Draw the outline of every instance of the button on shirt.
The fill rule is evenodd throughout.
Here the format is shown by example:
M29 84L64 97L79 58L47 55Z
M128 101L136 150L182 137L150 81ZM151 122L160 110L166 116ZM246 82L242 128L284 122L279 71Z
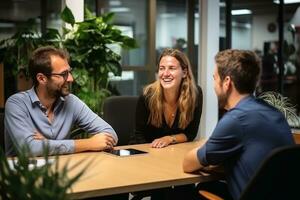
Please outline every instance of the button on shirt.
M74 140L70 140L70 132L73 126L76 125L89 133L95 133L106 132L111 134L117 142L117 136L113 128L96 114L83 102L79 98L72 94L67 95L69 96L59 98L55 103L53 113L54 114L53 121L50 123L47 116L46 109L39 100L34 88L32 89L12 95L6 102L5 111L5 143L6 153L9 157L15 155L14 144L18 149L25 144L28 144L32 154L35 155L43 155L43 142L46 141L49 147L49 154L67 154L74 153L75 149ZM35 131L40 133L48 140L37 140L33 138Z

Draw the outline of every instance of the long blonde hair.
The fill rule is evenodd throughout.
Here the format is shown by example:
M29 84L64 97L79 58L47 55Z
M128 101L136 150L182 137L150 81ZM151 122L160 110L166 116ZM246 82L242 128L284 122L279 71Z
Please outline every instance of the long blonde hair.
M186 55L180 51L176 49L166 48L162 53L159 58L158 63L158 68L162 57L167 56L171 56L177 59L182 69L187 71L186 77L182 79L179 95L177 102L180 115L179 118L179 128L183 129L187 127L187 126L193 119L194 110L196 106L197 102L196 101L198 93L197 86L196 86L190 63ZM143 93L145 97L148 101L148 105L150 113L148 120L148 124L149 123L156 127L160 127L162 125L163 117L163 89L161 85L159 80L157 80L145 87Z

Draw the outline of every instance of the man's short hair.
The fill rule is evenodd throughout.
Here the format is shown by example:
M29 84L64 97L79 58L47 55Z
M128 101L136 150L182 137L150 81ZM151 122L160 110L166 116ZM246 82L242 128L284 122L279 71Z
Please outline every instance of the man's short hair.
M254 52L245 50L228 49L220 52L215 56L215 60L217 67L218 73L222 82L228 75L232 80L237 90L240 94L253 93L256 87L260 76L261 66L261 62L258 56Z
M50 76L48 75L51 74L52 70L51 61L51 56L58 56L62 58L63 59L65 59L69 60L69 56L67 52L66 51L62 49L58 49L52 46L47 46L43 47L40 47L35 50L32 55L29 61L29 74L32 79L34 86L38 86L38 82L36 76L38 73L42 73L46 76Z

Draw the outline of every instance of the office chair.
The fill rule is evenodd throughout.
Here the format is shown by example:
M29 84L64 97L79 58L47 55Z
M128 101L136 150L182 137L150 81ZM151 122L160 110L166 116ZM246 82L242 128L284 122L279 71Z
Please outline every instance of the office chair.
M103 119L113 127L117 134L119 139L118 144L119 145L128 145L130 138L132 135L134 131L135 123L135 115L138 98L137 96L111 96L113 97L109 97L104 101L103 106Z
M134 135L135 120L136 108L138 97L136 96L112 96L104 100L103 107L103 119L113 127L117 134L119 139L118 145L128 145L131 137ZM152 194L147 192L142 192L135 192L131 193L132 197L131 200L140 200Z
M253 199L257 200L268 199L276 200L283 199L299 199L300 167L300 145L291 145L291 146L279 148L274 150L268 158L266 158L262 164L241 195L241 200L248 200Z
M273 150L271 154L266 158L253 176L244 190L241 195L240 200L280 200L287 199L291 200L295 199L299 199L300 167L300 145L290 145L292 146L283 147ZM199 191L200 194L209 200L220 200L223 199L209 192L205 191Z

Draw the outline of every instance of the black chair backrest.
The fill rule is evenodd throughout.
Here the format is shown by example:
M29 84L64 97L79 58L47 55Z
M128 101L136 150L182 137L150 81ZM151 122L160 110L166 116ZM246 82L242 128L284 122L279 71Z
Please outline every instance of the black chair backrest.
M108 98L104 101L103 108L103 119L113 127L117 134L119 139L118 144L119 145L127 145L129 142L130 138L134 131L135 125L135 118L136 108L138 97L136 96L113 96Z
M0 112L0 149L1 147L3 151L5 150L4 141L4 112Z
M280 200L286 199L291 200L296 199L300 199L300 145L294 145L285 147L274 150L269 157L265 159L261 166L258 170L245 189L242 194L240 200Z

